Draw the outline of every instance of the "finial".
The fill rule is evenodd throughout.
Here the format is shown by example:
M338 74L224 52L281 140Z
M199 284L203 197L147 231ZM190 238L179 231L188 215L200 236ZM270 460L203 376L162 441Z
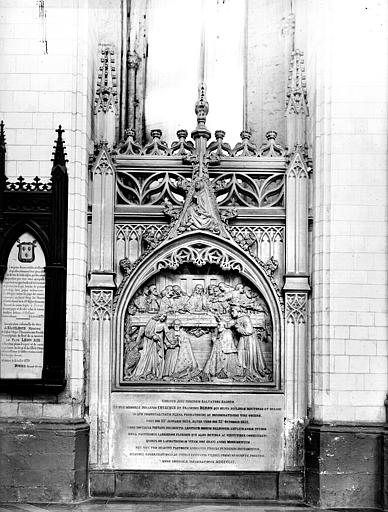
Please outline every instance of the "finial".
M5 152L6 150L6 144L5 137L4 124L3 120L1 120L0 125L0 149Z
M197 116L197 128L205 128L206 120L207 115L209 111L209 106L208 102L206 98L206 86L204 82L200 82L198 89L198 100L195 105L195 112Z
M277 133L275 130L271 130L266 132L266 137L268 141L275 141L275 138L276 140L278 134Z
M56 145L52 147L56 150L53 152L54 158L52 159L53 163L53 167L57 166L58 165L63 166L65 167L68 160L65 158L67 154L65 152L64 141L62 138L62 134L63 134L65 130L63 130L61 125L59 125L59 128L55 130L58 133L58 137L56 141L55 140Z
M288 78L286 98L286 113L299 113L301 112L308 116L307 88L306 87L306 78L304 62L304 53L296 48L291 54L291 58Z
M206 118L209 111L209 104L206 98L206 86L204 82L200 82L198 89L198 99L195 105L195 111L197 118L197 126L195 130L191 133L192 138L196 141L196 146L201 145L200 141L202 140L205 144L205 146L200 150L204 153L205 152L206 141L210 139L211 135L210 131L206 128ZM197 149L198 152L198 146Z

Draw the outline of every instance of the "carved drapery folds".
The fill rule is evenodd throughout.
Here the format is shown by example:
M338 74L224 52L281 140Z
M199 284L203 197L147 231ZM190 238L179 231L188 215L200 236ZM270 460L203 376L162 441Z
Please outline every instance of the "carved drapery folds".
M184 247L158 263L158 269L176 269L188 261L199 267L219 265L230 271L226 274L210 271L194 274L161 272L138 289L128 304L125 317L123 354L121 376L124 382L135 383L147 382L168 383L250 383L271 384L273 380L273 353L272 322L268 307L260 293L241 279L238 273L230 270L239 268L215 249L204 248L197 251L197 260L192 262Z

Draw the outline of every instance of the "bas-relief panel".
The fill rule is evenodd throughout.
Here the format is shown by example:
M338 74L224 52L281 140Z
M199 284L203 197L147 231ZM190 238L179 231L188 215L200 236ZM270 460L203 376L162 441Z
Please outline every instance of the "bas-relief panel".
M258 290L236 273L217 272L209 266L208 273L195 273L188 266L177 273L161 273L149 281L135 293L128 306L125 318L121 380L128 383L154 382L159 383L260 383L272 384L273 380L273 354L272 323L267 305Z

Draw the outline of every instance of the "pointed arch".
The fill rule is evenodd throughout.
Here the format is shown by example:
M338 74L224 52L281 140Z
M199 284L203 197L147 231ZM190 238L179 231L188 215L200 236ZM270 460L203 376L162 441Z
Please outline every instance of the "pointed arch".
M34 236L40 245L43 251L46 263L47 265L49 258L49 243L47 234L42 229L40 225L31 219L30 221L20 221L19 223L15 224L5 233L4 242L1 246L0 253L0 280L4 277L7 267L9 255L12 248L18 238L27 232Z
M248 280L254 287L260 291L268 306L273 326L274 368L274 382L279 389L281 385L281 375L279 362L284 328L283 324L282 303L270 278L255 260L241 249L238 245L211 233L197 232L186 233L165 242L143 258L140 258L131 271L124 279L116 295L114 313L114 331L118 344L123 340L126 309L135 292L152 277L166 269L176 269L183 264L190 262L200 267L209 264L215 264L222 270L236 272ZM119 361L121 351L117 349L116 353Z

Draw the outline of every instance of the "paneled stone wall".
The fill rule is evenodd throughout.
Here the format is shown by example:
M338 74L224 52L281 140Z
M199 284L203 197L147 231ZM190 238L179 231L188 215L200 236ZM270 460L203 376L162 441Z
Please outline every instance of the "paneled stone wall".
M1 396L0 416L41 417L81 417L83 413L84 388L85 294L86 257L87 253L86 222L87 166L90 147L92 94L96 47L96 37L91 10L86 2L77 2L69 6L67 2L45 2L41 10L37 4L24 0L12 2L2 2L0 9L0 33L1 43L0 66L0 118L4 120L7 140L6 173L11 178L21 175L26 177L49 176L51 169L52 148L55 137L55 129L60 123L65 130L64 138L67 151L69 179L68 273L67 310L67 387L64 393L58 397L36 396Z

